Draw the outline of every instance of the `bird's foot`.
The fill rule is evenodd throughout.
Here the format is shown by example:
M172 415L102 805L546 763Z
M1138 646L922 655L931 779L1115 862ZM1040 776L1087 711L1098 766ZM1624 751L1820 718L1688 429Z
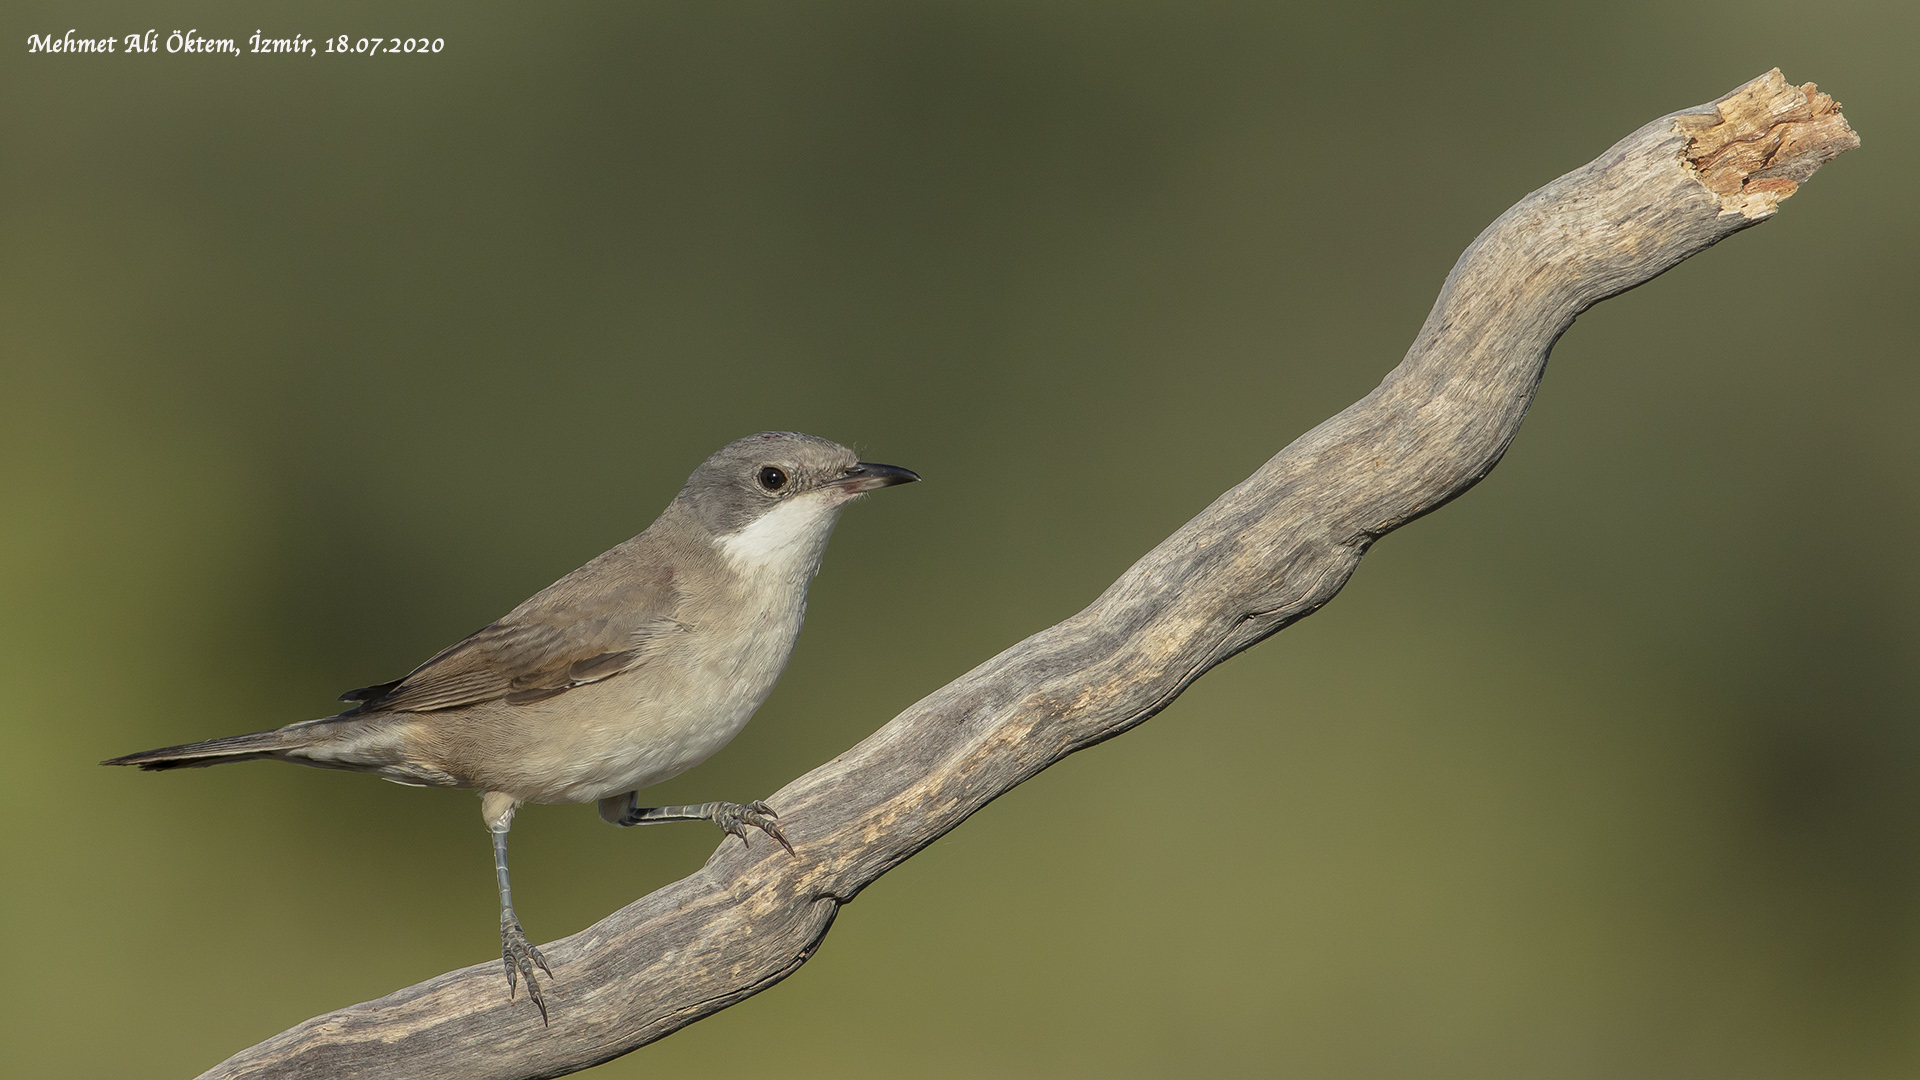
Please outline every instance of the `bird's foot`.
M795 850L776 822L777 812L763 801L756 800L748 804L718 802L706 804L707 817L726 832L741 839L744 845L750 846L745 827L750 826L758 829L781 844L791 856Z
M519 977L524 974L531 1000L540 1011L544 1025L548 1023L548 1013L541 990L534 973L535 965L551 979L552 973L540 951L530 943L517 919L510 913L503 913L501 927L503 946L503 961L508 982L510 999L516 996Z
M747 804L720 802L664 807L638 807L636 793L627 793L619 804L607 799L602 801L602 812L608 821L623 826L679 821L708 820L750 847L747 830L749 826L758 829L781 844L791 856L795 852L776 820L778 813L765 802L757 800Z

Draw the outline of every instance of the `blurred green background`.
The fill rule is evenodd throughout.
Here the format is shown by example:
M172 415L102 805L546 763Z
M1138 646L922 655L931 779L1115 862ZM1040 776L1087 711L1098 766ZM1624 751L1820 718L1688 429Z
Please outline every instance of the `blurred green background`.
M1508 461L1468 497L1381 543L1329 609L1210 675L1158 719L1023 786L862 894L809 965L780 987L599 1071L596 1076L1910 1077L1920 1072L1920 578L1911 555L1920 521L1917 6L1911 3L790 4L10 5L0 96L0 712L5 725L0 1056L18 1076L188 1075L311 1015L498 955L487 841L473 796L268 764L157 776L96 767L102 757L327 714L338 691L393 676L649 522L708 451L764 427L815 431L929 479L859 506L840 526L789 674L751 727L713 762L655 791L664 802L756 798L837 753L952 676L1083 605L1149 546L1397 363L1458 251L1504 207L1661 114L1714 98L1773 66L1833 91L1864 138L1763 225L1590 312L1564 339ZM586 807L533 808L515 823L515 885L529 932L550 941L699 866L717 840L711 828L609 829ZM98 33L441 36L437 57L28 56L27 33Z

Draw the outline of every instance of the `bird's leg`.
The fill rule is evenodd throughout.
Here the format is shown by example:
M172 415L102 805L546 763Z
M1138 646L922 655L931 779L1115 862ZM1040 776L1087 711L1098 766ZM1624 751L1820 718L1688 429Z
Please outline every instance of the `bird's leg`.
M509 810L504 819L490 825L501 908L501 927L503 959L511 999L516 994L518 977L524 974L531 999L539 1009L545 1025L548 1021L548 1015L541 990L534 975L535 964L551 978L552 973L541 953L528 940L512 908L507 859L507 837L511 814Z
M745 805L728 802L710 802L701 804L661 807L638 807L638 792L631 792L624 796L624 806L620 813L607 818L615 824L625 826L663 822L704 820L713 822L726 832L741 839L744 845L748 844L746 826L757 828L777 841L792 855L795 851L776 822L777 813L763 801L754 801Z

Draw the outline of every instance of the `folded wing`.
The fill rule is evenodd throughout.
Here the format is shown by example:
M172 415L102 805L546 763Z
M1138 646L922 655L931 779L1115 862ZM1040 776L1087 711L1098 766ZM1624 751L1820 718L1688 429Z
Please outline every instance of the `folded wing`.
M358 703L351 712L427 712L496 701L519 705L549 699L570 689L620 674L642 663L662 637L682 629L672 618L678 597L669 573L637 577L608 562L621 550L616 549L533 597L508 615L436 654L402 679L348 691L340 700Z

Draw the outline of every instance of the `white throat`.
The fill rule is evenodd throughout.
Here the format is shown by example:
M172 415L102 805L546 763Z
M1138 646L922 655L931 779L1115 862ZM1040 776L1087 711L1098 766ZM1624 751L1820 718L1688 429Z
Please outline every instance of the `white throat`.
M818 571L824 549L845 501L823 492L797 496L771 510L743 529L717 539L716 546L729 567L746 576L806 580Z

